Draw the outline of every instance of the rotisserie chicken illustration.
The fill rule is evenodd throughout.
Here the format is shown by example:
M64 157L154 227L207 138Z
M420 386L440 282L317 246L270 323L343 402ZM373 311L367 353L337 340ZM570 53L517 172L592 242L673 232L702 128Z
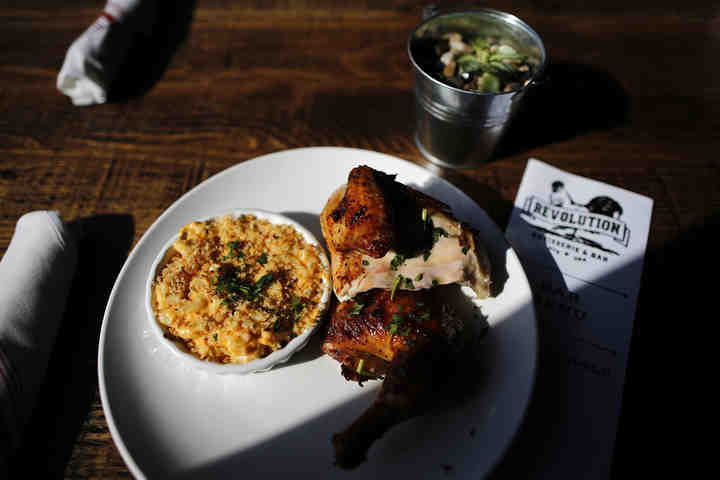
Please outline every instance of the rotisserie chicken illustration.
M342 186L332 194L321 214L321 227L331 255L334 291L340 301L346 301L358 294L375 288L416 290L454 283L470 286L480 299L489 296L490 280L490 267L485 250L477 240L475 232L454 218L445 204L398 182L392 176L365 166L359 166L350 171L347 184Z
M333 436L337 464L344 468L353 468L363 462L372 443L395 425L425 411L432 396L447 376L450 354L457 350L464 326L435 286L453 283L470 286L480 299L490 294L490 266L487 256L474 231L454 218L446 205L422 193L395 181L395 177L361 165L350 172L347 183L332 194L321 214L321 227L330 252L334 291L340 302L334 303L322 350L341 363L341 374L348 380L362 382L370 379L385 378L379 395L366 412L343 431Z

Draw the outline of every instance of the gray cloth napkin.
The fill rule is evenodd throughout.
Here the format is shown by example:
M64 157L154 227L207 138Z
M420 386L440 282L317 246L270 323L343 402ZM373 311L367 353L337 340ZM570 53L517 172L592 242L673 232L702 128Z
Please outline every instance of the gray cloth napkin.
M22 216L17 223L13 237L0 263L0 478L7 458L18 445L22 437L22 432L35 404L35 398L43 381L49 356L55 340L76 266L78 238L77 233L62 221L58 213L53 211L35 211Z

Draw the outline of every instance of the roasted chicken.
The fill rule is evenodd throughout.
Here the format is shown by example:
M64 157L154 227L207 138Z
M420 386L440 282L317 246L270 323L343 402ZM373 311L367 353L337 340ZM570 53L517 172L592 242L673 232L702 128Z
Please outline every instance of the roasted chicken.
M334 293L341 302L334 303L322 350L342 364L341 371L345 379L359 382L382 377L384 381L379 396L366 412L344 431L333 436L337 464L344 468L353 468L363 461L371 444L395 424L424 412L432 395L447 375L440 372L451 364L448 355L456 348L463 329L463 323L444 302L443 294L435 286L454 283L470 286L479 298L489 296L490 268L484 249L476 239L476 232L455 219L446 205L396 181L394 177L362 165L350 171L347 184L332 194L321 214L321 227L330 252Z
M397 292L393 299L388 290L374 289L357 296L354 300L338 304L333 311L322 350L342 364L342 374L346 379L360 382L385 377L380 394L367 411L344 431L333 436L337 464L344 468L353 468L365 459L369 447L389 429L400 422L424 412L427 402L433 398L432 391L440 385L439 371L443 370L447 373L449 352L460 343L456 340L464 326L431 290Z
M375 288L416 290L430 288L437 285L456 283L470 286L480 299L489 296L490 280L490 267L484 248L477 240L475 231L453 218L447 205L396 181L393 176L361 165L350 172L347 183L332 194L321 214L321 227L330 252L333 277L333 288L339 300L346 301L358 294Z
M368 292L356 296L354 300L340 303L332 310L331 319L322 348L330 356L342 363L342 372L346 379L360 381L383 376L387 371L390 365L398 356L421 347L435 337L441 337L449 341L454 337L461 326L442 303L437 301L429 290L414 292L402 291L396 293L393 299L390 290L374 289Z
M332 443L335 451L336 465L346 469L355 468L366 460L368 451L372 444L394 426L413 417L423 414L437 402L438 392L448 380L447 371L449 367L447 359L451 354L450 345L438 338L432 337L416 348L400 351L389 365L379 394L370 407L357 419L343 431L332 436Z

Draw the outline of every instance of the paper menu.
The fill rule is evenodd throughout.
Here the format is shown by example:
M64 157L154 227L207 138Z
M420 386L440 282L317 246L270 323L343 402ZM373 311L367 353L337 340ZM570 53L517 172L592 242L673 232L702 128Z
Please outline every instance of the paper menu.
M516 197L514 210L506 231L507 238L520 257L531 284L537 309L540 334L540 371L534 399L536 418L528 417L530 435L543 442L542 454L525 464L533 478L609 478L625 375L626 364L649 229L653 203L649 198L599 182L567 173L535 159L530 158Z

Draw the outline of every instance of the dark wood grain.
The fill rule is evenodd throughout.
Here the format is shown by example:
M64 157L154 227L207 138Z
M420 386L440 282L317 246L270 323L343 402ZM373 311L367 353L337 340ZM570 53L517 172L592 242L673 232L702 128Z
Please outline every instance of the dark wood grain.
M426 165L412 142L413 101L410 65L405 52L406 37L420 18L422 1L168 2L172 22L158 26L127 63L113 103L90 108L73 107L55 88L55 80L67 46L99 14L103 1L0 1L0 254L6 250L18 218L28 210L57 209L66 220L117 214L131 218L129 244L116 249L120 260L163 210L184 193L214 173L259 155L288 148L324 145L356 147L380 151ZM496 161L475 170L439 172L479 202L501 226L507 219L528 157L538 157L568 171L617 185L653 198L655 203L616 454L615 477L626 478L637 462L650 462L655 454L636 452L635 445L644 441L664 452L662 442L645 437L660 410L653 400L668 395L661 370L672 368L662 343L692 341L688 332L673 330L669 307L657 302L675 296L672 279L686 278L689 258L703 261L697 250L710 247L720 219L720 61L720 10L707 1L494 1L492 7L513 12L531 24L544 39L551 58L552 88L533 113L522 119ZM40 452L59 451L41 474L46 477L117 478L130 476L111 439L99 400L96 376L86 374L96 366L96 346L71 362L83 364L90 395L74 426L56 424L72 434L48 434ZM46 406L43 414L48 418L61 413ZM98 289L101 306L108 292ZM108 269L103 275L113 277L118 270Z

